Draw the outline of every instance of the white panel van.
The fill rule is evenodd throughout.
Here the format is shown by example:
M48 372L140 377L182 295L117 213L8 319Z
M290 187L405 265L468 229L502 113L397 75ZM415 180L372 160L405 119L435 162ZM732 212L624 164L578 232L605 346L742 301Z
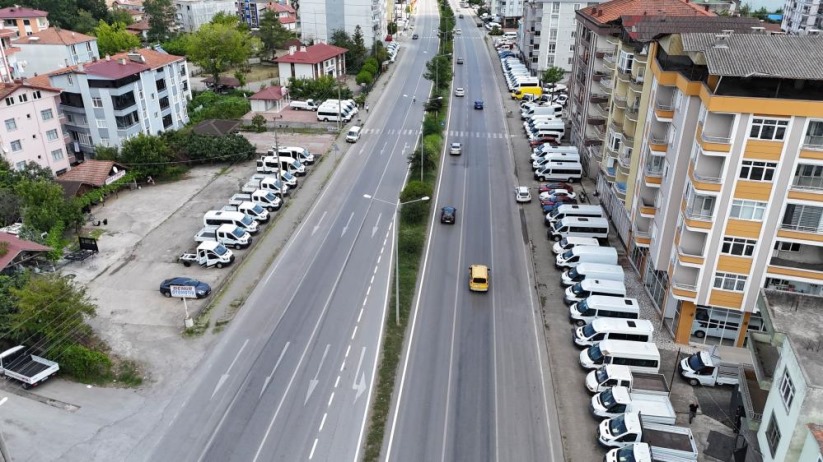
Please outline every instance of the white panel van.
M652 342L654 329L653 325L650 321L641 319L635 320L604 318L599 318L584 326L576 328L573 332L573 338L576 345L581 346L592 346L606 340L621 340L639 342Z
M557 222L566 218L577 217L600 218L605 218L605 213L601 205L573 204L563 204L558 207L547 214L545 218L546 224L550 226Z
M613 247L602 247L582 246L580 247L575 247L561 254L557 255L555 264L557 268L569 268L574 267L581 263L597 263L614 265L617 264L617 250Z
M541 157L545 154L551 152L566 152L570 153L579 154L577 147L573 146L555 146L547 143L537 147L533 149L533 151L530 157L534 160L539 157Z
M570 319L578 326L582 326L598 318L639 319L639 304L637 300L632 298L613 297L605 296L592 296L569 307Z
M629 367L633 373L646 373L655 374L659 372L660 364L660 354L655 344L650 342L638 342L618 340L605 340L594 346L587 348L580 353L579 359L581 366L587 369L595 369L602 365L624 365Z
M561 284L566 286L573 285L586 279L593 279L623 281L625 280L624 270L621 266L617 265L594 263L582 263L575 267L565 271L561 276Z
M606 218L576 217L568 217L554 223L550 230L553 240L558 241L565 237L588 237L600 239L608 239L609 223ZM615 264L615 261L610 264Z
M606 296L625 297L626 293L626 289L624 281L604 280L590 278L586 278L581 281L567 288L565 292L564 300L567 305L579 302L591 296L599 295Z
M563 162L580 163L580 155L577 153L555 152L547 152L541 157L539 157L533 161L533 170L537 170L540 167L548 162Z
M541 181L557 181L572 182L582 177L583 170L581 163L568 163L550 162L544 165L540 170L535 171L534 178Z
M227 224L237 226L252 234L258 233L258 223L252 217L242 212L234 211L219 211L213 210L205 213L203 221L204 226L221 226Z
M576 246L600 246L598 239L588 238L571 237L563 239L553 244L552 250L554 254L559 254L571 249Z

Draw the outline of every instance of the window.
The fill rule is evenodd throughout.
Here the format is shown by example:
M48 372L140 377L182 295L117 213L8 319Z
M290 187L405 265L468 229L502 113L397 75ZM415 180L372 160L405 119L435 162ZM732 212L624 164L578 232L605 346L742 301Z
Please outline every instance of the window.
M51 154L53 161L58 161L63 160L64 156L62 148L51 151Z
M745 288L747 277L748 276L735 274L717 272L719 273L715 273L714 284L714 288L731 291L742 292Z
M783 376L781 380L780 389L780 394L783 402L786 408L786 411L789 412L792 404L795 392L795 387L791 378L788 372L788 370L784 370Z
M801 244L797 243L788 242L782 241L777 241L775 245L774 249L783 252L799 252L800 250Z
M626 51L621 51L618 62L619 72L627 73L631 71L633 63L633 54L624 52Z
M73 76L72 78L71 74L67 74L67 81L69 85L73 85Z
M36 90L32 92L32 96L34 100L39 99L41 98L41 94L40 90Z
M14 105L14 98L12 97L8 97L4 99L6 100L5 101L7 106L11 106Z
M784 140L786 129L788 125L788 120L769 119L761 118L754 118L751 126L749 138L765 140Z
M49 130L45 133L47 134L47 139L49 142L57 140L59 138L57 129L51 129L53 130Z
M818 207L809 205L793 204L787 204L781 226L783 229L787 229L805 232L823 233L823 207Z
M13 131L17 129L16 121L13 118L5 120L5 125L7 130L9 131Z
M739 219L750 220L762 220L767 204L767 203L748 200L736 200L733 201L730 217Z
M777 448L780 442L781 434L779 429L777 423L774 413L772 413L765 433L770 453L772 457L775 457Z
M732 237L724 237L721 252L727 254L741 256L752 256L758 241Z
M804 145L819 148L823 147L823 121L813 121L809 124L804 141Z
M45 121L53 119L53 113L52 109L41 110L41 117L43 121Z
M26 162L24 161L20 161L15 164L15 169L18 171L25 171L26 169Z
M92 97L92 101L94 109L95 108L101 108L103 107L102 100L100 97Z
M823 165L801 164L797 166L793 181L791 186L803 189L810 189L819 190L823 189Z
M743 160L739 176L740 179L756 181L772 181L777 164L776 163L745 160Z
M99 128L109 128L105 119L96 119L96 126Z
M28 98L27 94L23 93L18 96L18 102L23 103L23 102L27 102Z
M22 151L22 144L20 140L15 140L10 143L12 151L15 152Z

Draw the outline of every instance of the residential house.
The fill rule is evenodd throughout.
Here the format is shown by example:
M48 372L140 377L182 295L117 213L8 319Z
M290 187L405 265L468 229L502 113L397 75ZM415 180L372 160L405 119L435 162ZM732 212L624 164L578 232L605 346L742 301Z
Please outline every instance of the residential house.
M236 14L237 10L234 0L174 0L175 14L175 20L179 28L186 32L195 32L203 25L211 22L215 15L221 12L232 15Z
M50 266L44 261L37 262L43 254L52 250L51 248L40 244L22 239L15 235L4 231L0 231L0 241L5 249L5 252L0 254L0 274L5 275L15 274L14 273L27 267Z
M347 49L323 43L314 45L297 47L291 46L288 53L276 59L279 71L280 81L286 83L292 78L316 79L321 76L331 76L337 78L345 76L345 56Z
M189 121L186 106L191 97L187 62L184 58L147 48L134 52L124 53L72 67L34 78L62 90L60 107L66 118L64 126L73 143L74 152L91 155L96 145L120 146L122 142L141 133L156 135L166 130L182 128Z
M823 4L823 0L786 0L783 9L783 15L781 27L786 33L798 35L816 35L823 34Z
M141 20L141 21L133 23L127 26L126 25L126 30L130 33L139 37L144 42L148 40L148 32L150 28L148 20Z
M387 2L362 0L357 1L321 0L300 0L299 9L301 40L306 43L330 40L332 34L338 30L343 30L351 36L355 33L356 26L360 26L364 39L364 43L368 46L374 42L384 40L387 34L388 16L392 12L387 7Z
M67 147L67 140L61 122L61 115L58 107L61 90L45 83L39 83L22 80L16 80L10 83L0 84L0 142L3 157L14 169L23 170L28 162L34 162L56 174L60 174L70 168L70 164L74 159Z
M80 196L95 189L111 184L125 176L126 170L124 166L113 161L108 161L89 159L70 170L56 179L57 183L62 186L66 197L70 198Z
M251 113L260 112L266 112L270 111L279 112L283 109L286 102L285 98L287 91L284 87L278 86L270 86L259 91L250 97L251 109Z
M21 50L15 55L22 71L21 76L29 77L57 70L66 67L89 62L100 57L96 38L87 35L55 27L51 27L36 33L21 37L12 44Z
M276 2L269 5L267 8L275 13L279 21L288 31L296 31L297 16L294 8L286 4L276 3Z
M145 17L144 9L142 0L114 0L111 5L111 10L124 10L130 13L134 22L139 22L146 18Z
M19 6L13 6L0 9L0 28L4 29L8 29L16 31L18 36L23 37L49 28L48 12Z

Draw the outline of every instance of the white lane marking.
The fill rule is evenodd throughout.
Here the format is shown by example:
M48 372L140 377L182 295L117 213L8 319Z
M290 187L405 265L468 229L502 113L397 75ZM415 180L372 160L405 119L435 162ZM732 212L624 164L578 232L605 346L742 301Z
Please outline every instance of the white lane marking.
M372 229L371 237L374 238L374 236L379 228L380 217L381 218L382 217L382 213L383 212L379 213L376 221L375 224Z
M309 459L310 461L313 457L319 439L317 438L315 438L311 451L309 455Z
M351 212L351 214L347 222L342 231L341 236L342 237L346 233L349 226L354 216L354 212Z
M230 376L229 373L239 358L242 352L250 340L246 339L241 347L230 364L225 373L221 375L214 389L210 399L213 399L215 395L225 382Z
M365 373L361 374L360 372L366 351L366 347L362 347L360 357L355 375L355 379L353 384L352 389L356 391L355 402L356 402L365 390L366 386ZM360 378L358 382L358 375Z
M359 323L361 320L362 316L364 312L364 308L363 310L362 306L358 315L357 323Z
M286 342L284 347L270 374L266 378L263 386L260 393L259 397L261 397L264 392L269 384L272 377L279 365L289 347L290 342Z
M338 388L339 383L341 379L341 377L342 376L338 375L335 382L334 388Z
M327 344L316 372L313 379L311 379L308 388L306 396L304 403L304 407L306 405L312 393L316 387L319 382L318 377L328 353L331 344Z
M327 406L328 407L330 407L332 405L333 399L336 393L332 392L329 398L329 400Z
M344 357L347 359L351 349L351 345L349 344L347 347Z
M357 332L358 326L355 326L353 330L352 337L351 335L351 339L352 341L355 337Z
M328 413L324 413L318 430L320 433L323 430Z

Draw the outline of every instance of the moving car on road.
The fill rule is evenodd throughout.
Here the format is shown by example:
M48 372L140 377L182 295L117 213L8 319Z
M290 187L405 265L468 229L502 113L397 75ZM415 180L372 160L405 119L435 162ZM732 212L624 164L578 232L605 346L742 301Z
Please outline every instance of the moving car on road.
M474 109L483 110L484 106L484 104L482 100L476 100L474 103Z
M461 155L462 151L462 144L458 142L452 142L450 146L450 155Z
M417 40L419 37L419 35L415 33L416 34L413 34L412 38L413 40Z
M523 186L515 187L515 196L516 202L521 203L531 202L531 195L529 191L528 187Z
M457 211L455 207L449 206L444 206L441 210L441 215L440 219L441 223L446 224L455 224L456 220L456 215Z
M465 91L463 87L457 87L455 90L455 96L460 97L466 96L465 95Z
M487 292L489 288L489 277L490 271L488 267L484 265L471 265L469 268L469 287L471 291Z

